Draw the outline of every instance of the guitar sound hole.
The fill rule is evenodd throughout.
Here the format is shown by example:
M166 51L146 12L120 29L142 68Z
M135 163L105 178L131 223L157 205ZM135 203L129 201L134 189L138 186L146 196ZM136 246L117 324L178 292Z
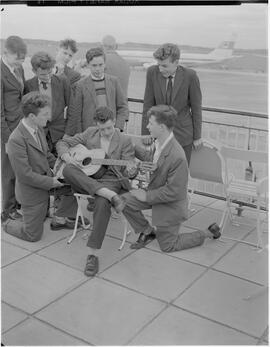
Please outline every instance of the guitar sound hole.
M82 162L83 166L89 165L91 163L92 159L89 157L87 158L85 158Z

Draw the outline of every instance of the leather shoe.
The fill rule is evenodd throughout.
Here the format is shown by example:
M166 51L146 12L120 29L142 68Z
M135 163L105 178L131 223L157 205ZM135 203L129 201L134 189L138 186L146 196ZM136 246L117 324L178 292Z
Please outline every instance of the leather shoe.
M60 223L58 222L54 219L52 219L52 222L50 223L50 227L52 231L53 229L54 231L64 229L74 229L75 225L75 219L73 220L71 220L67 218L65 219L65 223ZM84 217L84 221L87 226L89 224L89 220L88 219ZM78 224L78 228L82 227L82 223L80 219L79 218Z
M88 255L85 268L84 273L87 277L91 277L95 276L99 269L99 262L98 257L97 257L94 255Z
M213 235L213 239L218 239L221 235L220 231L220 227L216 224L218 223L215 223L211 224L208 228L208 229Z
M22 215L18 212L16 210L14 211L9 213L9 218L13 220L18 220L22 219Z
M150 232L152 233L145 235L144 233L140 233L138 240L134 243L131 244L130 248L133 249L139 249L145 247L145 246L156 238L156 236L154 232Z
M124 209L126 202L124 198L118 195L116 195L112 197L111 202L112 206L113 206L117 213L119 213Z

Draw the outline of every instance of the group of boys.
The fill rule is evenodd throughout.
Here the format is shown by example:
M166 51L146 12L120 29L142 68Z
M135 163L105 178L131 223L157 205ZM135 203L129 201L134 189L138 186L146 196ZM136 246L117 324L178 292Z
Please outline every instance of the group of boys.
M94 276L99 270L98 254L103 242L113 206L116 211L123 213L139 237L130 247L137 249L143 247L156 238L162 251L170 252L201 245L206 238L220 238L219 228L215 223L207 229L186 234L178 232L182 222L187 219L187 192L188 170L192 147L196 149L201 146L201 93L198 77L193 70L183 68L179 64L180 52L176 45L164 44L153 54L158 64L148 69L145 89L142 132L155 140L154 151L148 152L144 146L133 145L129 137L123 132L128 116L127 94L122 88L118 77L105 73L107 55L102 47L91 48L85 55L90 74L85 79L67 65L77 51L76 42L69 39L61 41L56 61L47 52L38 52L31 57L31 64L35 77L25 82L22 66L27 50L24 41L15 35L6 40L1 65L2 72L1 81L2 99L1 120L2 202L2 220L7 233L27 241L38 241L42 237L43 225L48 209L50 193L56 191L60 198L51 225L51 229L73 228L77 206L73 193L77 192L94 196L93 219L93 229L86 244L90 250L84 272L88 276ZM130 163L127 167L112 165L105 167L96 175L88 176L71 154L70 149L79 144L90 150L99 148L103 150L108 158L126 160ZM136 171L136 159L153 162L148 189L131 189L130 180ZM57 156L66 164L63 173L65 184L54 177L52 169ZM141 211L152 208L152 225L146 220ZM23 220L17 210L20 206Z

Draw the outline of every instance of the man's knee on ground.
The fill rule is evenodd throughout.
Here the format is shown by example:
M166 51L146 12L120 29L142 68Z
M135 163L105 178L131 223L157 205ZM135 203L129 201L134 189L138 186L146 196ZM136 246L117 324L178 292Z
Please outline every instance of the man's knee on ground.
M161 251L166 253L173 252L175 247L173 246L175 246L173 242L163 242L158 239L158 241Z

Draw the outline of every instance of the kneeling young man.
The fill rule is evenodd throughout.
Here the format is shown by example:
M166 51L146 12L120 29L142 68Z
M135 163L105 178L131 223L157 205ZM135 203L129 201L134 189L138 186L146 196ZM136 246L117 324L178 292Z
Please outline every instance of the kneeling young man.
M127 176L135 171L132 165L126 170L120 166L108 166L101 175L92 177L88 176L69 153L69 149L79 144L84 145L88 150L102 148L109 158L133 161L134 157L134 149L130 138L120 132L120 130L115 128L115 119L113 111L104 106L97 108L95 118L97 126L90 127L83 132L71 137L64 138L58 142L56 147L60 158L67 163L63 171L63 175L67 183L69 183L74 191L83 194L89 194L95 197L93 216L93 230L88 240L87 245L90 249L90 254L87 258L85 273L86 276L93 276L97 273L99 268L98 259L98 253L102 245L111 214L111 207L112 205L118 213L124 208L124 200L118 195L121 190L130 190L130 184Z
M187 187L188 181L188 166L184 151L182 147L174 137L173 132L173 127L177 113L173 107L165 105L159 105L151 108L148 112L149 122L147 127L155 140L155 151L151 153L139 146L135 146L135 154L140 160L147 161L153 161L157 166L156 170L150 175L150 181L147 190L140 189L131 191L123 196L126 200L126 204L123 213L136 233L140 233L138 240L130 246L134 249L143 247L156 238L162 251L167 252L177 251L201 245L206 238L216 238L220 237L219 227L215 223L206 230L199 230L189 233L178 233L182 222L187 219L188 213ZM152 223L157 228L153 228L142 214L141 210L144 210L152 208Z
M46 96L36 91L26 94L22 99L22 110L24 117L10 136L7 145L7 152L16 177L15 192L17 200L21 203L23 217L23 221L8 220L5 226L6 232L14 236L27 241L35 242L41 239L43 232L43 224L47 214L49 199L49 191L53 188L58 188L62 187L62 193L67 195L71 194L70 188L66 190L53 174L51 168L53 168L56 158L49 151L44 131L43 129L51 118L50 107L50 99ZM76 210L76 200L73 196L72 199L63 199L59 205L56 214L59 217L63 217L71 211ZM66 228L66 224L62 224L60 228Z

